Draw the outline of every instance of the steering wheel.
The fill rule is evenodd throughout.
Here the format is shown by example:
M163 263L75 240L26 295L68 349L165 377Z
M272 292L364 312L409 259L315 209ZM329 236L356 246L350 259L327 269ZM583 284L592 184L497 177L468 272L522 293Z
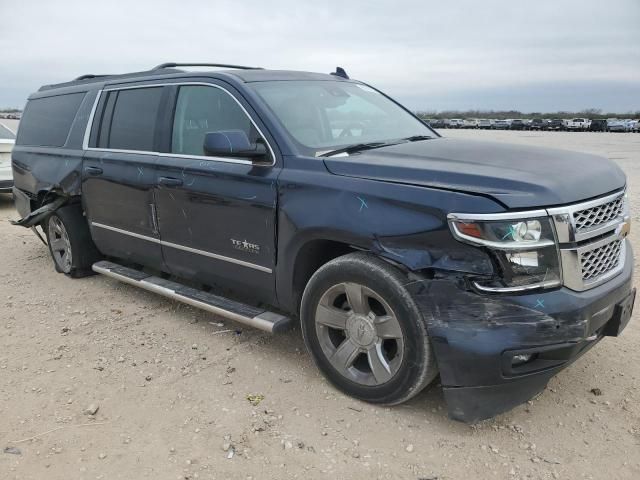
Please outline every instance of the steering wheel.
M352 122L342 129L341 133L338 136L338 138L345 138L352 137L355 135L353 135L351 130L354 129L363 129L364 125L360 122Z

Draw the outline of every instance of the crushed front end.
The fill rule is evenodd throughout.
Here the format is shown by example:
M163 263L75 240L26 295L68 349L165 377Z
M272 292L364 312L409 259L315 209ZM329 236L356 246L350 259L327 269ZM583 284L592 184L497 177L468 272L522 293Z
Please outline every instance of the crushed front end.
M491 277L454 274L449 272L433 272L433 278L418 280L411 284L411 290L426 319L450 415L454 419L473 422L494 416L528 400L544 389L549 379L606 336L618 336L631 318L635 294L632 283L633 255L628 239L629 217L624 190L597 199L564 207L516 213L481 215L453 214L449 216L451 229L456 239L483 249L492 259L495 272Z

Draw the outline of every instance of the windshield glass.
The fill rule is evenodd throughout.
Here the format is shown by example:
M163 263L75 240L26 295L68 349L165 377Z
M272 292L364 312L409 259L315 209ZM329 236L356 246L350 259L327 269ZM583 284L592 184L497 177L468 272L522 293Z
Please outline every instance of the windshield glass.
M437 136L433 131L398 105L370 87L355 83L339 81L268 81L254 83L250 85L266 103L293 139L300 145L312 150L317 154L355 144L375 142L387 142L417 136Z

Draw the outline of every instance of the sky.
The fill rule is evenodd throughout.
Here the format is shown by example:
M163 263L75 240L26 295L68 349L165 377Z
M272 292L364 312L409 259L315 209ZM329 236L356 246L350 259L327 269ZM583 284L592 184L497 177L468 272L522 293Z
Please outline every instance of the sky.
M518 109L525 112L594 109L623 112L640 110L640 0L546 0L524 1L502 0L400 0L390 1L330 0L307 2L300 0L171 0L0 0L0 107L22 107L29 94L44 84L66 81L85 73L120 73L143 70L167 61L219 62L260 66L266 68L329 72L342 65L351 77L374 85L414 110Z

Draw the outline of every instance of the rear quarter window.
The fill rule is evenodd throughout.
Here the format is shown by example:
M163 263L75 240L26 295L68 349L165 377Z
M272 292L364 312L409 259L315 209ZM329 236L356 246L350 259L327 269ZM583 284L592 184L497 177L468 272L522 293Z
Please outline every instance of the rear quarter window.
M20 123L16 144L21 145L38 146L61 147L65 145L72 124L86 92L76 93L31 99L27 104Z

